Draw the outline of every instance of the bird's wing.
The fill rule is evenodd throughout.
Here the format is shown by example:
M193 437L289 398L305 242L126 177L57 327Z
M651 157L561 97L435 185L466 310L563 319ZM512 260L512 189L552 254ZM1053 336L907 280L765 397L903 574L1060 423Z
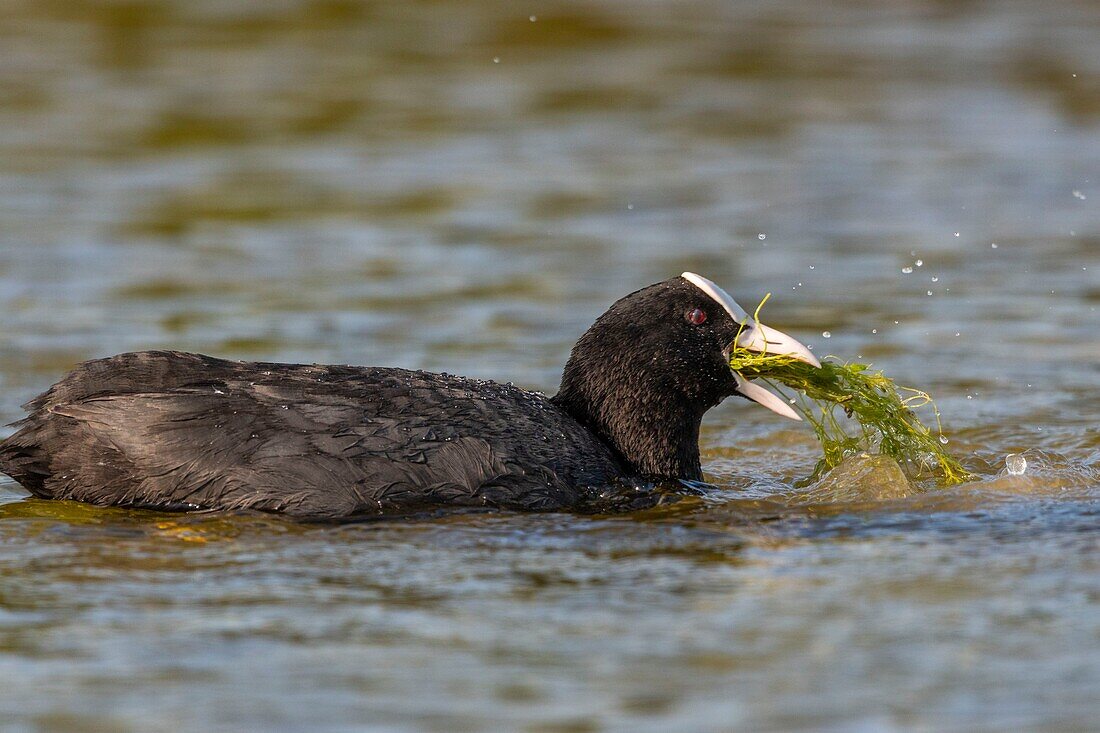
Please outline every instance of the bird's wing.
M369 417L358 406L286 401L276 405L256 392L178 392L111 395L50 407L49 414L67 423L45 450L50 460L48 485L50 496L100 503L171 508L248 508L306 516L342 516L428 504L484 506L514 503L516 481L527 481L535 491L525 502L553 505L555 488L538 470L524 469L480 437L454 435L421 419Z

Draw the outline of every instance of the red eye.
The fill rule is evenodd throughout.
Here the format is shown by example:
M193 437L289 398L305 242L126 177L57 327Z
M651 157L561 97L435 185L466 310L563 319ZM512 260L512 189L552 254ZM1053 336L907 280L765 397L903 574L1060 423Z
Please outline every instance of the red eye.
M707 319L707 315L702 309L695 308L687 313L686 317L689 322L697 326L703 324Z

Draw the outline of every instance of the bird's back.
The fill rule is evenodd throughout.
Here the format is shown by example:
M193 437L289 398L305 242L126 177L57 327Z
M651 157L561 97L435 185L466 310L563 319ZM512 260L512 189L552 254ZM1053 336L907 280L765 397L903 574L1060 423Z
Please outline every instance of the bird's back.
M584 499L586 487L605 485L620 475L621 469L608 447L545 397L510 385L403 369L237 362L178 352L139 352L86 362L26 406L30 413L15 434L0 444L0 468L37 496L108 504L175 509L254 509L310 517L340 517L434 505L555 509L573 506Z

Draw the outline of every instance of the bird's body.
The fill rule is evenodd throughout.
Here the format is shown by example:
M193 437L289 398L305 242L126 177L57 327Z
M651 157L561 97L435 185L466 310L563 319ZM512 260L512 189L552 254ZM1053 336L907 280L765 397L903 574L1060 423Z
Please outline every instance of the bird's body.
M533 510L570 508L582 502L587 487L606 485L624 472L609 449L545 396L509 385L404 369L235 362L188 353L155 351L124 354L83 364L26 407L31 411L19 432L0 446L0 466L36 496L96 503L176 509L254 509L307 517L337 517L404 510L428 505L483 506Z
M25 406L29 413L15 434L0 443L0 469L37 497L177 511L249 509L316 519L334 519L439 506L545 510L576 509L613 484L628 484L635 479L702 479L697 438L703 413L737 391L782 413L790 407L729 370L728 353L733 341L771 352L782 337L810 361L813 356L794 340L751 321L729 296L703 277L687 274L644 288L617 301L578 341L564 370L560 392L552 398L511 385L397 368L306 365L230 361L174 351L137 352L86 362Z

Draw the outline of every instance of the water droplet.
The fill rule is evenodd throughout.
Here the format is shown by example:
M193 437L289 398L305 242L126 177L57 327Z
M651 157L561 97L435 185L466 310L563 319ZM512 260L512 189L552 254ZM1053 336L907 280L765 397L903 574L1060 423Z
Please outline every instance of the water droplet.
M766 234L764 233L760 233L756 236L758 236L758 239L762 241L766 239Z
M961 236L961 232L954 232L954 237L958 238Z
M939 437L939 441L940 443L945 445L949 443L949 440L947 436L941 434Z
M878 329L877 328L873 328L875 329L872 329L872 334L876 334L878 333Z
M967 400L971 400L973 399L973 395L967 395L966 398Z
M913 272L913 268L910 266L906 266L901 269L902 274L910 274Z
M634 209L634 205L632 204L628 204L627 207L628 210L632 210Z
M1012 475L1021 475L1025 473L1027 469L1027 460L1022 454L1010 454L1006 456L1005 462L1008 473Z
M809 265L809 269L812 270L816 269L815 268L815 266L813 265Z
M939 281L939 279L936 275L931 278L931 282L935 283Z
M495 64L499 64L500 62L500 57L494 57L493 59L493 63Z
M922 259L917 259L914 264L918 267L922 267L924 263Z
M927 296L931 296L933 295L933 291L931 290L927 290L926 293Z
M830 331L823 331L822 334L823 338L831 338L831 334L832 335Z
M537 17L536 15L533 15L529 16L529 21L531 22L535 22L537 21Z
M992 244L991 242L991 248L993 249L997 249L998 247L997 243L993 242Z
M1079 190L1073 190L1072 195L1076 198L1080 200L1086 200L1087 196Z

